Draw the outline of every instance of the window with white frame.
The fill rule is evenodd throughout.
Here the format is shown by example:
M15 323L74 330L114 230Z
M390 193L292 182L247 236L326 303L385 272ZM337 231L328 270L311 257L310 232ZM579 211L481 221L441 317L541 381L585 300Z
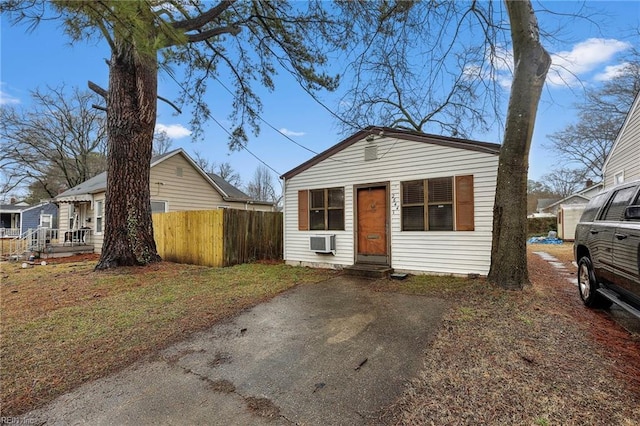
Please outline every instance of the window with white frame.
M163 213L167 212L167 205L168 205L167 201L153 201L152 199L151 204L151 208L152 214L155 213Z
M95 202L95 211L96 227L95 229L96 233L102 233L103 231L103 201L101 200Z
M624 171L620 171L614 175L614 184L620 184L624 182Z
M40 217L40 222L39 226L42 228L51 228L52 226L53 216L50 214L41 214Z

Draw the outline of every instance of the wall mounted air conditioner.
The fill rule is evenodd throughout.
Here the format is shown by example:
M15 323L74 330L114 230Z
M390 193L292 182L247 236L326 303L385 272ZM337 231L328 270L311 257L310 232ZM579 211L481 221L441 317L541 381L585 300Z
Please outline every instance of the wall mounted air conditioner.
M335 252L336 244L335 239L335 235L314 235L310 237L310 250L316 252L316 253L331 254L335 255L336 251Z

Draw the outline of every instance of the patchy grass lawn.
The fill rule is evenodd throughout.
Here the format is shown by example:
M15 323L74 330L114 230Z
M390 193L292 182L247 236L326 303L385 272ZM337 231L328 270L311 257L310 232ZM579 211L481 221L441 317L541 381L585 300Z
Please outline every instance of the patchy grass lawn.
M84 382L107 374L231 315L272 297L281 292L298 284L325 280L336 272L278 265L247 264L229 268L210 268L164 262L142 268L126 268L111 272L93 272L95 260L76 263L60 263L21 269L20 264L2 263L0 293L1 308L0 394L2 416L15 416L44 403Z

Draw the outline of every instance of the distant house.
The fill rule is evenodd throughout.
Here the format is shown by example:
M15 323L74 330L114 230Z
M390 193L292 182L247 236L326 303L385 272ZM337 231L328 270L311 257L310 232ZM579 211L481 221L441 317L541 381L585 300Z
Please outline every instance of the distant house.
M192 210L206 210L224 208L264 211L274 211L273 203L254 200L217 175L205 173L189 156L182 148L152 158L149 187L152 213ZM95 252L101 252L104 234L104 206L107 182L107 174L104 172L58 195L54 201L60 205L60 226L61 230L89 232Z
M287 264L334 268L341 268L357 264L372 264L391 267L398 271L425 273L463 274L472 273L486 275L489 269L492 234L493 212L500 145L381 127L367 127L284 174L284 257Z
M58 206L50 201L44 201L34 205L30 205L22 202L18 203L0 205L0 237L17 237L23 234L29 229L46 228L56 228L58 223Z
M565 240L570 241L574 240L576 226L589 200L594 196L601 192L604 186L604 183L593 184L589 181L585 188L547 206L543 211L555 215L557 223L557 227L558 237Z
M636 98L615 141L613 146L604 164L604 186L608 188L619 183L640 179L640 92Z

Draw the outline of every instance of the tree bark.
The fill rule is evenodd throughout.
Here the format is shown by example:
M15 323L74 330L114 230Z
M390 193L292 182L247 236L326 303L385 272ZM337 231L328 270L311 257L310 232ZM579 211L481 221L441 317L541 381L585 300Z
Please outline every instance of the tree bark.
M108 162L107 169L107 188L105 204L105 218L104 241L100 260L96 268L98 270L121 266L144 265L161 260L154 241L150 202L149 177L157 104L157 57L136 51L134 44L121 39L112 51L110 64L109 85L107 101Z
M526 201L527 189L528 159L538 104L546 75L551 63L551 58L539 41L538 24L530 1L507 1L506 5L509 15L514 56L514 73L507 115L504 141L500 153L494 209L491 263L488 280L506 289L521 289L529 283L527 265L526 240L527 234Z

